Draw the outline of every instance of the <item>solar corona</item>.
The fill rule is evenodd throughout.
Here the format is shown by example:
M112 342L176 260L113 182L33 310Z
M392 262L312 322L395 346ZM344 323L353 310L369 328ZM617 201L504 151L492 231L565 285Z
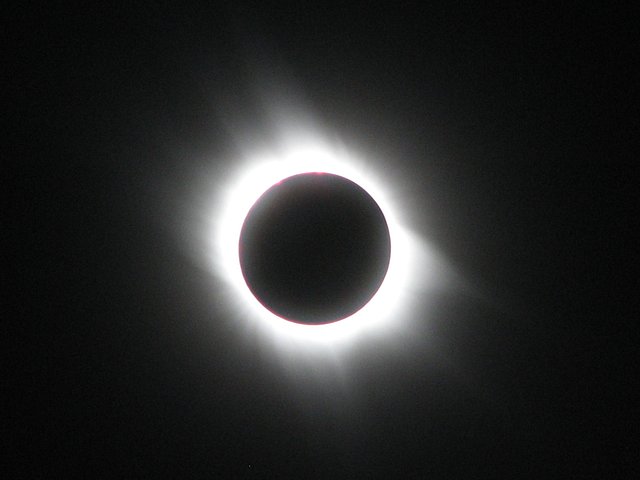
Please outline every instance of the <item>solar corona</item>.
M415 283L425 279L425 272L419 273L420 263L416 238L400 223L399 206L391 194L394 186L381 181L373 162L365 161L339 147L333 148L321 142L305 141L286 146L275 152L250 152L221 188L218 209L210 215L209 239L211 247L209 257L217 273L231 288L229 300L244 331L255 331L273 339L281 349L300 348L308 350L312 345L329 347L333 352L339 345L350 346L357 338L376 333L389 338L389 334L400 329L411 311L412 305L408 293Z

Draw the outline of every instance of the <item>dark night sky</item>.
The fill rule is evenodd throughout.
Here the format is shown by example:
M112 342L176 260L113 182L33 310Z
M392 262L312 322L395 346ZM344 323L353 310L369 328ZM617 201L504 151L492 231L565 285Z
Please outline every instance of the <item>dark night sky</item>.
M471 1L412 9L395 5L380 10L369 2L336 8L319 4L257 9L247 6L170 7L159 2L147 7L15 8L9 12L2 42L9 59L3 69L5 142L7 266L4 271L6 339L3 386L11 405L3 413L5 467L29 478L76 475L124 478L485 478L562 475L572 478L620 477L630 473L638 444L631 442L637 410L630 354L638 311L629 305L637 292L637 245L630 240L637 189L631 144L639 122L630 122L638 52L631 49L631 13L581 5L569 9L514 1L494 10ZM401 199L415 234L435 247L469 288L443 288L413 310L409 342L363 345L334 372L321 357L292 371L276 352L242 335L234 325L237 315L223 299L221 280L190 251L198 197L225 179L244 143L269 144L283 112L294 111L311 118L322 132L385 159L385 176L405 182L392 188Z

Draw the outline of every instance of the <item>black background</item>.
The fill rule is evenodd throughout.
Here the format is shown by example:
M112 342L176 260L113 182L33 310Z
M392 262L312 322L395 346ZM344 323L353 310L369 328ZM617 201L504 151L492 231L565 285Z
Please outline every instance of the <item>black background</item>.
M3 79L6 189L4 304L5 336L3 389L11 404L3 413L6 478L63 476L223 478L495 478L505 476L617 477L633 473L637 411L631 355L637 310L629 307L637 292L637 278L628 274L638 255L629 235L637 221L630 214L638 199L632 143L638 119L630 123L637 57L631 38L634 12L578 4L572 8L512 1L496 8L469 1L412 9L397 3L383 8L370 2L334 7L320 3L258 8L247 5L170 6L159 2L144 6L22 7L5 11ZM313 118L320 129L387 160L385 176L400 171L404 184L395 186L417 235L435 245L456 272L483 295L445 288L423 308L416 308L406 349L380 343L358 348L334 378L321 359L294 375L268 348L257 348L234 328L235 313L221 297L222 283L210 269L191 256L190 208L199 209L196 197L224 182L243 143L269 143L281 113L297 110Z

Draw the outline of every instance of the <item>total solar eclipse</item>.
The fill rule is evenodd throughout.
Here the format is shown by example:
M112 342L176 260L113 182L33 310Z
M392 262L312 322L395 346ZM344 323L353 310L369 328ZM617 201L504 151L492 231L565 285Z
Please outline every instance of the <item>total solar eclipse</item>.
M239 255L242 273L249 290L265 308L283 319L300 324L317 325L335 322L350 316L367 304L376 293L385 277L389 265L391 244L388 226L380 207L364 189L354 182L339 175L313 172L295 175L282 180L263 193L248 212L241 230L239 242Z

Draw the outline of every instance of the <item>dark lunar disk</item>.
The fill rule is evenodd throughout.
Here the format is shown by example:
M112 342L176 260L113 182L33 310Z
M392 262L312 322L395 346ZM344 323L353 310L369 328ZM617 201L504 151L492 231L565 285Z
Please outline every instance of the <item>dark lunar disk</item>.
M287 178L267 190L252 207L244 221L239 243L241 267L247 285L262 305L275 314L289 321L306 324L324 324L344 319L362 308L377 292L387 272L390 256L390 238L387 223L378 205L368 193L355 183L341 176L323 173L306 173Z

